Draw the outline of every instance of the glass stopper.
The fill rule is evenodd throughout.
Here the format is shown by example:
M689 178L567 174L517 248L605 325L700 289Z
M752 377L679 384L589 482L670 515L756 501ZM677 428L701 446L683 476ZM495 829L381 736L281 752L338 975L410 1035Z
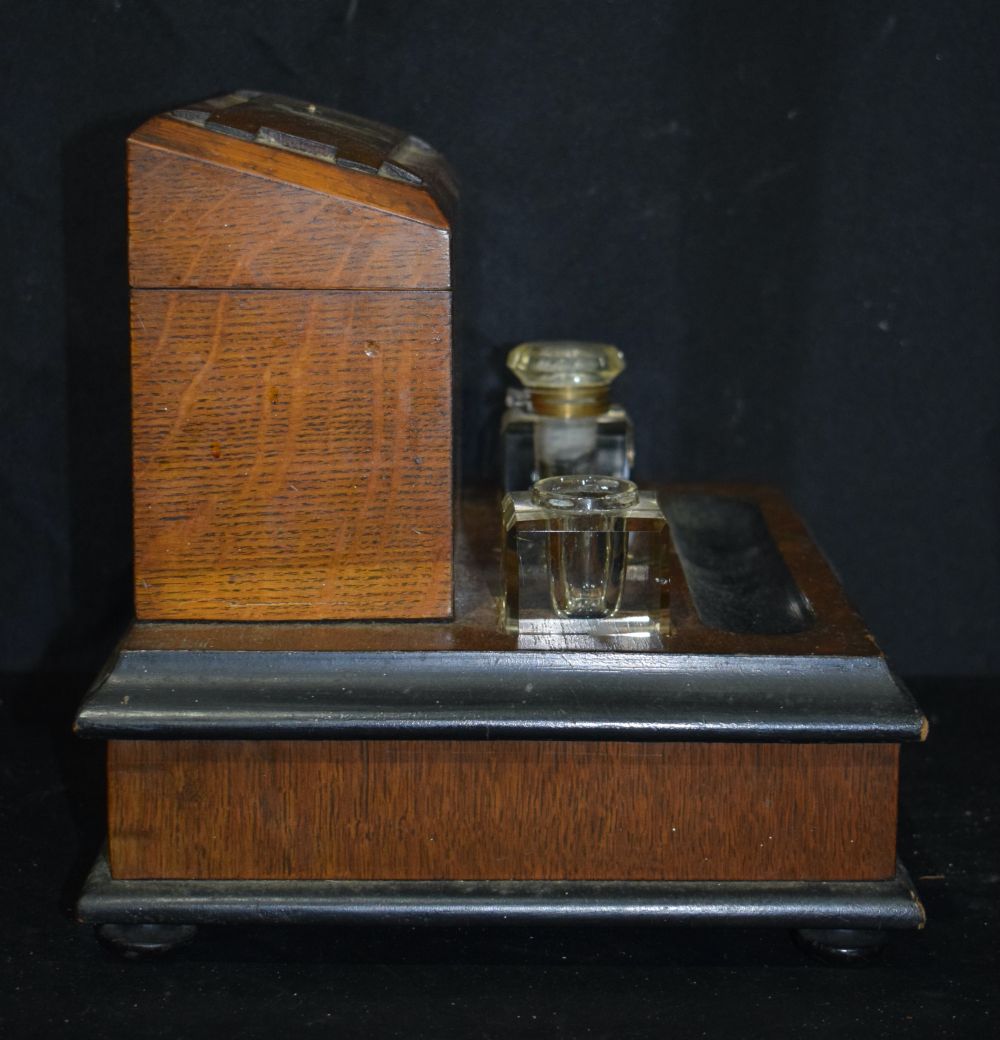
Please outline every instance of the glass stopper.
M529 390L534 408L538 414L569 418L599 415L607 408L610 384L625 368L624 355L618 348L608 344L566 340L562 341L532 341L517 345L508 354L507 365Z

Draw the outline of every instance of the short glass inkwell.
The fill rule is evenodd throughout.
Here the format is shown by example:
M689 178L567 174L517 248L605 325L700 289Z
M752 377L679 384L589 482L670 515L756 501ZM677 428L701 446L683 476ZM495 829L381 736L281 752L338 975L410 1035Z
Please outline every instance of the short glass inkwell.
M540 479L529 491L508 493L503 501L503 526L504 626L510 632L531 633L620 635L658 633L665 624L668 596L666 573L666 522L654 492L640 492L634 483L617 477L589 475L563 475Z
M606 344L575 341L536 341L519 344L509 352L507 364L524 385L507 392L507 408L501 423L504 487L508 491L528 489L537 479L564 474L602 474L629 479L634 458L632 425L624 409L609 402L610 383L625 369L624 355L616 347Z

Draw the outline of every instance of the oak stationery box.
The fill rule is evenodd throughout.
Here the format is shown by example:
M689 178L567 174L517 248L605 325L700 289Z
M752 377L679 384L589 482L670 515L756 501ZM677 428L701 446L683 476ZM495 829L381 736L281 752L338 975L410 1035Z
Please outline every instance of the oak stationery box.
M240 92L152 118L129 138L129 266L131 283L136 613L140 620L248 621L447 618L452 614L453 520L451 296L450 255L454 183L441 157L417 139L375 123L276 96Z

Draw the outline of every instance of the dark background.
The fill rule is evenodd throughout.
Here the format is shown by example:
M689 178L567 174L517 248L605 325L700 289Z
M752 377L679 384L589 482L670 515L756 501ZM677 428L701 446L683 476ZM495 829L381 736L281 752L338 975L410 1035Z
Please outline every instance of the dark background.
M0 670L94 668L130 611L129 441L123 148L127 133L154 112L240 87L272 90L346 109L417 132L448 156L462 180L464 206L456 337L463 377L463 469L467 480L491 476L507 347L524 338L570 336L616 342L629 358L617 392L637 421L640 477L648 479L755 479L780 484L803 513L895 667L905 674L993 674L1000 668L1000 350L998 344L1000 261L1000 19L992 3L626 2L243 2L111 0L46 3L7 0L0 9L3 91L3 378L0 382L0 449L3 643Z
M463 2L8 0L0 6L1 149L0 610L0 825L7 840L0 925L5 941L0 983L18 1036L67 1032L177 1036L243 1011L243 1030L274 1036L293 1024L400 1035L663 1035L758 1035L783 1020L796 1035L988 1036L996 945L995 676L1000 668L1000 313L1000 11L995 3L772 2ZM145 973L96 958L91 937L70 923L70 908L101 831L100 749L76 746L67 732L75 703L127 620L132 600L123 141L150 114L240 87L282 92L394 124L426 138L449 157L464 186L456 339L463 376L463 472L469 482L491 476L507 348L521 339L569 336L617 342L630 361L616 393L636 419L641 479L756 479L779 484L806 518L882 646L931 712L932 743L904 755L901 848L928 902L932 926L861 983L808 966L771 936L695 934L652 939L612 930L570 939L546 935L349 938L232 932L182 955L174 971Z

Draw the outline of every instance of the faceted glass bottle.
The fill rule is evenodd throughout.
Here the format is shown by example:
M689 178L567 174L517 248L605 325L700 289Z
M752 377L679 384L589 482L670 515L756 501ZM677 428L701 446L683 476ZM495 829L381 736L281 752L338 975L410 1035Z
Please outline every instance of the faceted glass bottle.
M577 341L536 341L519 344L508 355L507 364L524 386L509 390L501 426L504 490L525 490L540 478L568 474L603 474L628 480L634 460L633 427L624 409L609 402L609 384L625 369L623 352L610 345Z
M508 631L522 633L648 634L665 630L668 593L666 566L667 524L653 492L639 492L633 483L619 478L591 475L566 475L538 480L530 492L510 492L503 501L503 529L504 624Z

